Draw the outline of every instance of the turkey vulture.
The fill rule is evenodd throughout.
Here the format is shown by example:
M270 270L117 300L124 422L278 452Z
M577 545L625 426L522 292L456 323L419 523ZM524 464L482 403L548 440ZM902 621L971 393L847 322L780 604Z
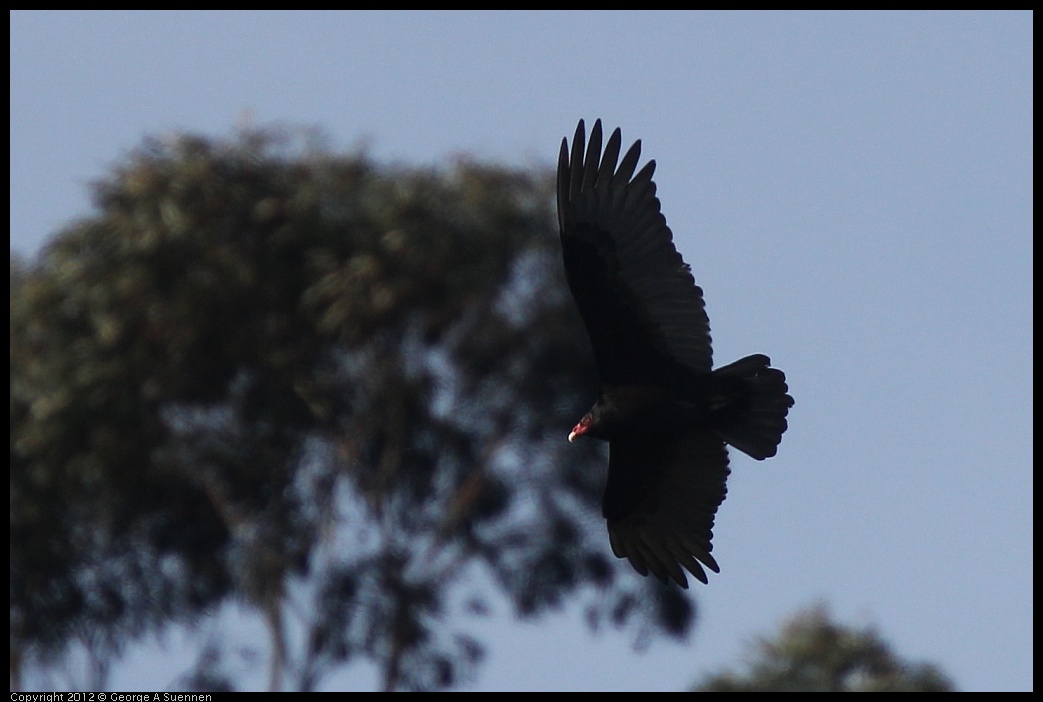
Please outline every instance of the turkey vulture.
M609 464L603 506L613 553L628 560L639 573L688 587L684 569L706 584L704 566L719 573L711 543L715 513L725 497L729 467L726 443L758 460L774 456L787 425L786 416L793 403L782 371L771 367L767 355L753 355L713 370L710 332L702 292L674 245L652 179L656 161L650 161L634 175L640 153L640 140L619 160L622 133L616 128L602 150L601 120L595 122L586 146L584 121L580 120L570 151L566 137L562 142L557 170L557 199L561 244L567 280L590 339L600 377L600 394L593 407L570 432L569 441L585 436L609 441Z

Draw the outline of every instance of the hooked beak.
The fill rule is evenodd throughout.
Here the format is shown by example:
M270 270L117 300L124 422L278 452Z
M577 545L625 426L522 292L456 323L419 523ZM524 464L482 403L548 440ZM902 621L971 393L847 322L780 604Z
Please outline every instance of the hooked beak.
M574 430L573 429L568 436L568 441L571 443L580 435Z

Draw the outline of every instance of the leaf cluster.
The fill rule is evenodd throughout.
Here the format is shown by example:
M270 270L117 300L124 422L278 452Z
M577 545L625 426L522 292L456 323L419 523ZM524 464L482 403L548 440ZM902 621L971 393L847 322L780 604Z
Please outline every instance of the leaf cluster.
M835 622L825 607L819 606L795 614L774 638L760 638L753 648L748 664L743 671L728 671L710 676L697 686L696 691L719 692L751 691L756 692L939 692L955 690L952 681L934 664L909 662L899 657L874 629L849 627Z

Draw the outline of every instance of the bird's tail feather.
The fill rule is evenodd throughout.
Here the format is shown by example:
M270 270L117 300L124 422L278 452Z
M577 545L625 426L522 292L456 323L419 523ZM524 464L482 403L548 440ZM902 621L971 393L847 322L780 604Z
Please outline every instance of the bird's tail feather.
M712 371L718 381L724 396L728 398L714 414L714 429L724 441L755 459L761 460L775 455L783 433L787 427L786 415L795 400L789 395L784 372L770 367L770 358L761 354L754 354Z

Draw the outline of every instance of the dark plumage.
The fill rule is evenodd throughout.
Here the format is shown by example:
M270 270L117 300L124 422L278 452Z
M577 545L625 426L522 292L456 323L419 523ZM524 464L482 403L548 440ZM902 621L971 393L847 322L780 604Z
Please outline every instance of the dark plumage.
M638 572L688 587L684 569L706 584L705 566L718 573L711 542L715 513L725 497L729 465L725 442L759 460L775 455L792 402L782 371L770 367L769 357L755 354L713 371L710 331L701 290L673 244L653 183L654 160L635 173L640 153L640 140L619 160L622 133L616 128L602 150L602 127L598 119L585 146L585 124L580 120L570 151L564 138L558 164L557 198L561 241L567 279L590 338L601 379L601 393L592 410L577 423L568 440L588 436L609 441L610 457L603 507L614 555L627 558Z

